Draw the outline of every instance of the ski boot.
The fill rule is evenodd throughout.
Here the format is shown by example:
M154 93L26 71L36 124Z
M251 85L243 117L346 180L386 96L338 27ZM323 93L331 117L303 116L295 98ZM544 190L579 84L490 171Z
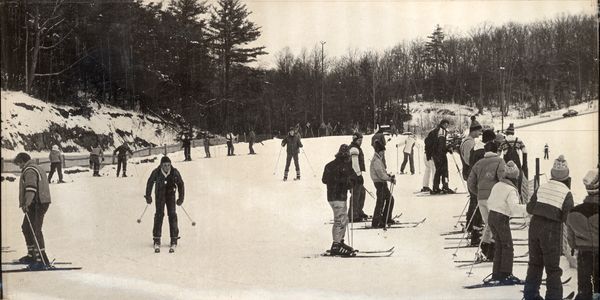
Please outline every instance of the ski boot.
M355 252L353 248L342 243L334 242L333 241L330 251L330 255L335 256L354 256Z
M524 280L522 280L516 277L512 274L507 274L509 275L502 274L501 277L504 277L499 279L499 285L521 285L525 283Z
M125 174L123 174L122 177L129 177Z
M421 192L431 192L432 190L428 187L424 186L420 191Z
M285 175L284 174L283 181L287 181L287 175Z
M455 194L456 192L448 187L446 186L444 186L441 191L444 194Z
M300 180L300 175L297 175L294 179L294 181Z
M430 191L431 196L432 195L436 195L441 193L443 191L438 188L439 187L434 187L433 190Z
M161 244L160 239L154 239L154 243L153 245L155 253L160 253L160 246Z
M170 249L169 248L169 253L174 253L177 246L177 242L178 238L171 238Z
M34 262L35 261L34 254L34 247L28 246L28 250L27 255L24 256L18 259L18 262L21 263L26 264L30 264Z
M58 182L59 184L62 183L67 183L63 180L61 178Z

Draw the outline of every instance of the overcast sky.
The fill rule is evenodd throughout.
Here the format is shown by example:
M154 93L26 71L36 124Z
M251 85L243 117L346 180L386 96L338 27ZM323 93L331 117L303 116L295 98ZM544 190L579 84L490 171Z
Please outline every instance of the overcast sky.
M580 13L595 14L597 5L594 0L523 1L443 1L439 0L419 1L359 1L355 0L337 1L326 1L242 0L252 12L249 19L261 27L262 34L257 44L266 46L269 54L260 58L260 66L273 67L275 55L286 46L296 55L304 48L310 50L321 41L325 41L325 52L327 56L340 56L348 53L349 49L384 51L405 40L409 41L417 37L426 38L433 30L436 24L440 24L446 32L465 34L471 28L485 22L498 25L511 21L522 23L527 23L548 18L553 18L562 13L576 14Z

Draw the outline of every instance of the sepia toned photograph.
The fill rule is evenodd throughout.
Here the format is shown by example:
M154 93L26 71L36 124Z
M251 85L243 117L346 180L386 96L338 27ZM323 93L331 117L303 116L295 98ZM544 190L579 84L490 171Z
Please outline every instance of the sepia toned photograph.
M555 300L600 300L599 191L599 3L587 0L0 0L0 110L1 114L0 189L1 299L22 300L276 299Z

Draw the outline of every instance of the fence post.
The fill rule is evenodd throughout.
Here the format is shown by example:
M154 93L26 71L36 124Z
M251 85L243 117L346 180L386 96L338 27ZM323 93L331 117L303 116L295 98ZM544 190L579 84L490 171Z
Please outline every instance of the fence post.
M151 145L152 146L148 147L148 156L151 156L152 154L152 150L153 146Z
M535 160L535 168L534 187L534 191L535 191L539 188L540 182L540 160L541 159L537 158Z
M167 144L164 144L164 154L166 157L167 153Z
M62 167L65 168L66 168L66 163L64 154L61 155L62 159Z

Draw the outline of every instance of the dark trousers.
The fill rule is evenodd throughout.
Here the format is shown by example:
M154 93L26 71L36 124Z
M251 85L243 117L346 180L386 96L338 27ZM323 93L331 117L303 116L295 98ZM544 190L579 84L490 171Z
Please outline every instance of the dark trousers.
M363 210L365 201L366 193L363 184L356 184L352 189L351 199L350 200L350 206L348 212L349 219L352 221L359 220L366 215Z
M562 235L561 223L535 215L531 219L529 230L528 247L529 245L529 261L525 286L524 287L524 294L525 300L533 299L539 295L539 290L542 280L542 273L545 267L547 276L546 287L546 294L544 299L549 300L560 300L563 296L563 289L561 281L562 270L560 267L560 262Z
M170 231L170 235L171 239L177 239L179 231L177 221L176 206L176 202L174 196L172 197L168 197L164 199L156 199L156 211L154 219L153 236L156 239L160 239L162 232L162 226L164 215L164 209L166 205L167 211Z
M392 219L392 215L394 204L394 199L387 185L387 182L374 182L376 189L376 198L377 196L376 205L373 214L372 227L383 227L386 219L386 217L388 221Z
M549 159L549 155L548 151L545 151L544 154L544 159Z
M434 162L436 170L435 170L433 182L433 190L439 189L439 185L441 181L443 187L448 187L448 162L446 156L442 156L444 157L434 158Z
M233 142L231 141L227 141L227 155L230 156L234 155L234 149Z
M45 251L45 245L44 238L42 230L43 222L45 215L49 207L49 203L41 204L35 203L31 205L30 204L27 214L23 219L22 226L22 231L28 248L34 248L36 252L38 244L41 251ZM27 216L28 215L31 222L31 227L30 225ZM31 228L33 228L33 232L32 232ZM37 239L37 245L36 242L36 237Z
M599 268L599 259L598 250L579 250L577 256L577 268L578 290L575 300L591 300L593 293L600 293ZM592 275L593 277L593 290L592 290Z
M253 146L254 142L249 142L249 153L251 154L255 154L254 149L253 151Z
M93 168L93 175L99 175L100 164L100 160L98 156L96 155L92 155L90 159L90 162Z
M52 162L50 167L51 167L48 177L48 182L50 182L52 177L56 170L56 173L57 171L59 177L59 181L63 181L62 166L61 162Z
M191 146L187 147L184 147L184 156L186 161L191 161Z
M509 217L495 211L490 211L488 218L488 222L495 241L495 250L493 258L493 275L500 275L500 273L507 275L512 274L514 253L513 242L509 222Z
M120 157L120 155L117 159L117 171L116 173L118 178L120 172L122 166L124 176L126 175L127 163L127 157Z
M477 208L478 202L477 197L474 193L469 193L469 203L466 215L466 218L467 222L472 221L468 224L467 231L471 232L473 230L473 226L481 227L482 225L482 219L480 211Z
M210 150L210 146L208 145L204 145L205 153L206 153L206 157L209 158L211 157Z
M401 170L399 170L403 173L407 162L410 162L410 168L411 174L413 174L415 173L414 164L413 153L408 153L404 152L404 158L401 166Z
M284 175L286 178L289 172L289 169L292 158L293 158L295 168L297 176L298 178L300 175L300 168L298 160L298 153L293 154L289 153L287 153L285 169L284 170Z

